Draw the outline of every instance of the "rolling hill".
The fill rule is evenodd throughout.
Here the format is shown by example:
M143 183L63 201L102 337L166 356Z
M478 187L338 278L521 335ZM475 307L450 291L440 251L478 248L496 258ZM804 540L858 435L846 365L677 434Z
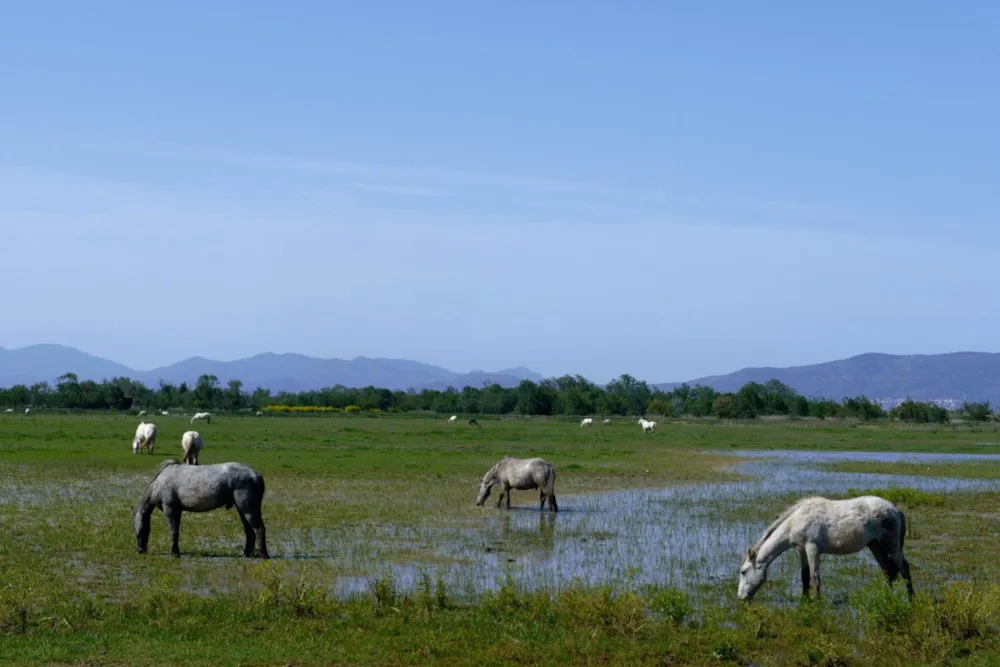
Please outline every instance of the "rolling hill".
M782 368L767 367L747 368L725 375L702 377L686 383L692 386L699 385L710 386L718 391L734 391L750 381L763 383L773 378L785 383L806 397L821 397L839 400L846 396L866 395L870 398L892 403L909 397L915 400L948 403L988 400L1000 405L1000 353L957 352L936 355L899 355L868 353L846 359L811 365ZM681 383L666 383L655 386L665 389L676 387Z
M194 383L201 374L215 374L223 385L232 379L240 379L248 391L260 386L275 391L301 391L339 384L352 387L372 386L401 389L432 387L442 389L452 386L460 389L466 385L480 387L485 382L498 383L506 387L515 386L524 379L540 381L542 376L525 368L507 369L495 372L475 371L468 373L458 373L440 367L407 360L359 357L351 360L314 358L303 355L265 353L229 362L193 357L171 365L144 371L135 369L61 345L41 344L10 350L0 348L0 387L45 381L54 384L57 378L67 372L75 373L80 380L99 380L115 377L128 377L155 387L160 380L176 384L183 382Z

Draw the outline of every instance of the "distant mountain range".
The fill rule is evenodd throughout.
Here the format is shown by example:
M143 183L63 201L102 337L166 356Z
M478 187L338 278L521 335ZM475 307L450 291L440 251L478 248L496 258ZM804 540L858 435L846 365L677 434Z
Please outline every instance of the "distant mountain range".
M398 390L431 388L443 390L452 385L459 390L466 386L481 387L485 381L512 388L526 378L536 382L543 379L541 375L526 368L513 368L490 372L478 370L467 373L457 373L441 367L407 360L359 357L352 360L315 358L302 355L265 353L229 362L193 357L172 365L145 371L135 369L61 345L41 344L10 350L0 348L0 387L46 381L53 385L58 377L68 372L75 373L81 381L128 377L155 388L161 380L175 384L186 382L193 385L201 374L215 374L223 386L231 379L241 380L246 391L261 387L277 391L297 392L341 384L350 387L373 386Z
M259 386L276 391L302 391L340 384L351 387L373 386L394 389L435 389L480 387L485 383L496 383L509 388L524 380L541 381L543 376L524 367L459 373L437 366L407 360L359 357L352 360L315 358L297 354L266 353L228 362L194 357L169 366L142 371L65 346L43 344L11 350L0 348L0 387L44 381L54 384L57 378L67 372L76 373L80 380L129 377L155 388L159 381L193 384L201 374L215 374L223 385L231 379L240 379L248 392ZM710 386L719 391L734 391L750 381L764 383L774 377L805 396L841 399L846 396L864 395L892 406L907 397L952 406L965 401L989 401L1000 406L1000 353L959 352L934 355L896 355L872 353L820 364L783 368L745 368L730 374L697 378L686 384ZM666 391L682 384L675 382L654 385Z
M734 391L750 381L762 383L774 378L790 386L804 396L841 399L847 396L863 395L890 405L895 404L908 397L920 401L929 401L952 407L964 401L986 401L1000 405L1000 353L957 352L934 355L899 355L868 353L841 360L811 365L783 368L747 368L725 375L702 377L686 383L690 385L710 386L718 391ZM663 383L655 386L668 390L682 383Z

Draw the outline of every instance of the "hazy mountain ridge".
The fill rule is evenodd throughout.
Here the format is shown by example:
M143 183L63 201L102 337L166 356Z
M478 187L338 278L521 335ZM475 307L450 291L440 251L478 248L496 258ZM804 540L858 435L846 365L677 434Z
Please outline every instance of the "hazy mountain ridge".
M700 385L709 386L719 391L735 391L750 381L762 383L773 378L785 383L804 396L829 398L839 400L847 396L863 395L891 404L909 397L915 400L936 402L951 406L967 401L988 401L1000 405L1000 353L957 352L931 355L897 355L877 353L867 353L845 359L811 365L782 368L767 367L745 368L729 374L703 377L687 382L690 386ZM676 387L682 383L663 383L655 386L665 389Z
M192 386L201 374L215 374L223 385L234 378L242 381L246 390L262 387L275 391L302 391L340 384L351 387L373 386L394 389L420 389L431 386L442 389L453 386L458 390L468 385L479 387L486 381L508 387L515 386L524 379L540 381L543 376L523 367L488 373L480 370L464 373L457 373L441 367L408 360L359 357L353 360L316 358L298 354L263 353L250 357L227 362L194 357L170 365L142 371L62 345L42 344L12 350L0 348L0 386L27 385L43 381L54 384L57 378L67 372L75 373L81 381L128 377L155 388L161 380L174 384L187 381Z

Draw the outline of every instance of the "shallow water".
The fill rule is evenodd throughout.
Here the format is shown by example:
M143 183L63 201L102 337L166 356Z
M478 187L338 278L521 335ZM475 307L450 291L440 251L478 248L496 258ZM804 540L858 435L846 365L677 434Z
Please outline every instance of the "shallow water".
M497 509L492 505L483 508L482 523L472 528L460 524L432 529L380 527L364 535L339 535L335 559L366 562L368 575L391 573L401 589L413 589L422 572L443 580L451 592L473 596L501 585L508 575L521 588L555 588L574 582L617 585L627 582L673 586L689 590L725 583L735 590L740 557L765 529L769 520L746 521L735 517L757 500L788 494L842 494L853 488L906 487L933 492L1000 489L996 480L818 471L818 465L845 460L918 463L979 460L1000 462L1000 455L875 453L869 452L735 451L719 454L755 460L736 464L733 469L750 477L746 481L702 484L662 489L631 490L561 497L558 516L532 508ZM878 571L873 559L865 550L854 556L824 557L823 576L828 581L869 576ZM796 594L800 589L798 556L791 550L772 565L768 586ZM460 563L393 563L371 559L373 552L389 554L402 543ZM367 577L339 577L332 591L340 595L362 592L367 588ZM536 492L514 492L514 502L537 498ZM284 544L282 549L295 558L296 545ZM317 534L311 547L320 547L324 539Z

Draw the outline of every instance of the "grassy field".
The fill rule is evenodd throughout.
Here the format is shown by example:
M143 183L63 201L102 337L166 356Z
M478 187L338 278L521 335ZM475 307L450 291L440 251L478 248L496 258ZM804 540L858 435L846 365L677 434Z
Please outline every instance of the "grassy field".
M0 664L26 664L442 664L995 664L1000 661L998 565L1000 494L993 490L949 494L885 490L913 519L906 546L920 594L911 605L899 591L890 595L874 569L849 564L869 580L851 589L837 583L837 569L826 570L829 599L801 604L777 583L752 606L734 601L739 553L733 553L732 578L706 588L686 587L657 574L662 561L631 583L626 569L610 584L505 583L510 572L572 548L586 561L609 549L609 537L578 518L600 492L733 482L735 459L717 453L761 449L991 453L1000 450L993 428L871 426L809 422L661 422L653 437L628 420L582 430L575 421L537 419L509 422L480 419L482 428L422 418L309 417L225 418L196 426L206 442L200 462L245 461L264 473L267 485L264 512L272 561L242 559L242 532L234 513L221 510L182 518L180 560L169 557L169 535L161 513L154 514L149 554L136 555L129 511L157 464L168 456L180 458L180 435L191 427L182 417L156 417L160 432L155 455L131 455L133 416L17 416L0 418ZM514 492L512 513L473 506L479 477L502 455L546 457L556 465L560 515L538 516L535 492ZM997 478L997 463L889 464L851 461L831 465L842 472L904 474ZM717 514L718 523L748 519L758 534L791 497L776 490L773 498ZM498 551L511 556L486 584L469 576L468 587L444 582L435 569L453 566L480 578ZM412 565L415 581L393 579L391 565ZM797 563L790 561L773 578L797 575ZM652 521L639 504L629 521Z

